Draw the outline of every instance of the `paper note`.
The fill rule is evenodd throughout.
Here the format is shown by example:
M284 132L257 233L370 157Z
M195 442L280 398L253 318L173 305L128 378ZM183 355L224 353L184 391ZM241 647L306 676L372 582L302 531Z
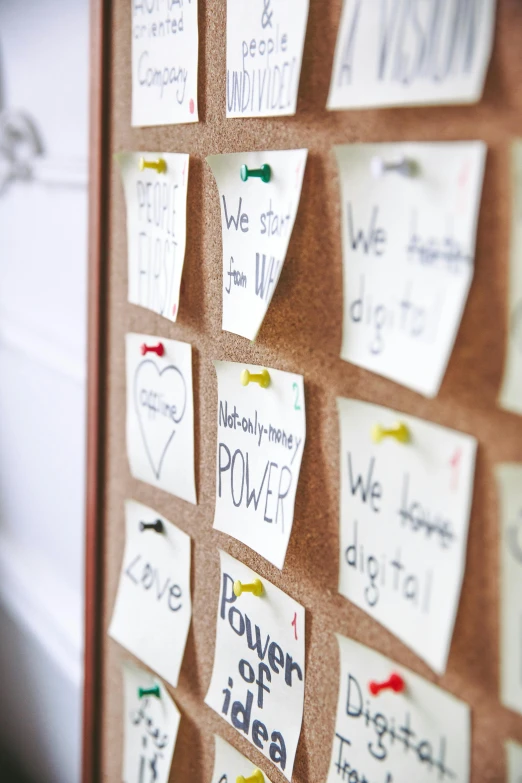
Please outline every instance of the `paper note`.
M258 767L251 762L237 750L218 735L215 735L215 757L213 777L210 783L235 783L239 777L248 778ZM262 769L265 783L272 783Z
M194 464L194 421L192 375L192 350L189 344L160 337L141 334L127 334L126 339L127 397L127 450L131 472L133 476L192 503L196 503Z
M389 378L429 397L437 394L451 353L473 276L476 231L486 151L483 142L458 142L454 143L419 143L344 145L335 148L341 181L344 297L343 337L341 358ZM411 165L412 177L385 168L401 162Z
M283 116L295 114L309 4L308 0L255 0L247 3L242 0L227 0L227 59L226 114L228 118L243 117Z
M302 376L269 368L270 383L267 389L252 381L246 387L241 384L241 375L245 369L254 374L261 374L266 367L215 361L218 383L218 437L216 467L216 499L214 527L245 543L279 568L283 567L293 523L295 498L306 434L304 387Z
M374 0L345 0L343 8L336 47L327 109L340 109L431 104L473 103L480 99L492 50L495 20L495 0L453 0L421 2L417 0L391 0L385 3Z
M298 208L307 154L307 149L295 150L238 153L211 156L206 159L213 171L219 192L222 221L223 249L223 311L222 328L252 340L256 337L270 303L281 273ZM270 167L270 182L263 182L261 178L251 176L243 182L240 175L243 164L255 172L265 165Z
M191 619L190 565L191 545L190 537L151 508L130 500L125 503L126 529L126 542L118 591L109 633L111 637L117 641L173 686L177 685Z
M124 736L123 783L168 783L173 754L176 742L180 719L180 713L161 681L140 668L124 663L122 669L124 684ZM140 690L155 691L160 695L140 694Z
M500 533L500 564L501 568L500 581L500 697L503 705L522 714L522 464L506 463L497 466L496 473L499 495Z
M245 592L237 598L233 589L235 581L250 584L260 576L224 552L220 552L221 566L221 585L219 599L214 666L211 681L205 702L257 747L290 781L302 722L304 698L305 656L305 609L293 599L263 578L263 593L259 596Z
M198 122L197 82L198 78L198 0L131 0L132 18L132 126L150 126Z
M154 311L172 321L176 320L179 309L179 299L186 244L186 217L189 156L185 154L150 152L137 153L125 152L118 155L127 208L128 299L132 303ZM148 168L140 169L140 160L155 163L162 160L166 163L166 170L162 172Z
M512 202L510 263L509 284L509 313L508 334L504 377L498 403L502 408L522 415L522 138L512 144L512 185L511 192Z
M506 756L507 776L506 783L522 783L522 746L511 740L505 741Z
M338 399L341 442L340 549L339 592L368 613L397 636L439 673L445 672L465 567L469 517L472 499L476 446L475 438L389 409L355 400ZM405 444L388 435L376 444L372 438L375 426L391 430L398 424L405 425L409 439Z
M377 652L345 637L337 635L340 658L340 680L336 723L327 783L363 782L380 783L432 783L436 781L450 783L468 783L470 772L470 710L468 705L409 670ZM389 690L382 691L376 696L370 695L369 682L385 683L392 674L398 674L404 680L405 690L399 693Z

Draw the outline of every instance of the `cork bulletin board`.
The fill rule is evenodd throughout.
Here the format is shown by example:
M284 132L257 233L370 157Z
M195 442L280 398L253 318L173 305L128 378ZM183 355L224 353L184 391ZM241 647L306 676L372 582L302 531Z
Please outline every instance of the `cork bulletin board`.
M169 780L186 783L208 783L212 776L215 731L265 769L275 783L285 780L261 754L203 702L212 672L219 586L219 548L227 551L302 603L306 610L306 683L303 727L293 777L295 783L320 783L326 778L335 720L339 670L336 631L391 657L470 704L472 713L472 782L504 780L504 738L522 741L522 717L499 706L498 511L493 466L502 461L522 461L522 418L496 408L506 342L511 138L522 135L522 3L518 0L498 0L494 53L482 102L469 106L330 112L325 110L342 0L311 0L296 117L225 120L226 0L199 0L199 124L131 129L131 10L129 0L93 4L93 157L91 187L91 285L88 522L84 781L120 782L122 751L122 660L132 657L107 636L118 583L124 545L124 501L132 498L157 510L192 537L193 617L178 688L171 691L183 715ZM489 145L478 232L475 276L457 340L440 393L433 401L341 360L342 282L339 185L332 145L351 142L483 140ZM438 677L395 637L338 594L339 434L335 397L351 397L383 405L477 436L479 443L466 572L446 675ZM284 569L279 571L241 543L213 529L217 424L217 385L213 359L257 364L304 374L307 413L307 440L297 492L295 519ZM205 156L216 153L307 147L309 152L300 204L281 279L255 344L221 329L222 287L222 239L218 191ZM127 463L125 437L125 333L144 333L185 341L193 346L197 507L131 478ZM113 154L126 149L189 153L188 236L178 322L174 324L154 313L127 303L126 217L123 190Z

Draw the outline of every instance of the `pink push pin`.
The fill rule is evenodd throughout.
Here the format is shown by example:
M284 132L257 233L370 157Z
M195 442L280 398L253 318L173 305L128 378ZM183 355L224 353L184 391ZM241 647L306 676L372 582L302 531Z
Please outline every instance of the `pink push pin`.
M379 694L381 691L389 689L397 693L402 692L405 688L405 683L402 677L396 673L392 673L388 680L380 683L373 681L370 682L368 686L370 693L375 696Z
M160 342L155 346L146 345L145 343L141 345L141 355L145 355L150 352L155 353L160 357L164 355L165 351L163 343Z

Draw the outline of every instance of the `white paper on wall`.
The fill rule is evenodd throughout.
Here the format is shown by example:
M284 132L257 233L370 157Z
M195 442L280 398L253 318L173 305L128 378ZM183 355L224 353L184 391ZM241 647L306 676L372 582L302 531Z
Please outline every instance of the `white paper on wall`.
M194 464L194 421L192 375L192 350L190 344L145 334L126 334L127 420L127 451L131 473L136 478L151 484L192 503L196 503ZM160 356L153 352L142 353L142 346L154 347L163 344L164 354Z
M243 387L240 380L243 369L248 369L252 373L261 373L264 367L215 361L218 383L218 436L216 466L216 499L214 527L245 543L279 568L283 566L293 524L295 498L306 434L306 423L303 376L269 368L270 386L264 389L254 381Z
M411 388L429 397L437 395L453 347L473 276L476 233L486 152L484 142L445 143L344 144L335 148L341 183L344 304L342 358ZM414 176L405 176L395 171L382 171L382 167L404 161L412 163Z
M327 108L332 110L341 109L431 104L473 103L481 98L493 44L496 0L421 2L417 0L391 0L385 3L374 0L344 0L336 47Z
M220 552L221 568L221 582L218 611L214 665L211 681L205 702L264 754L287 779L291 780L297 745L301 730L304 700L305 656L305 615L303 607L267 580L262 578L263 593L260 597L246 592L237 599L232 589L236 580L248 585L260 577L256 573L224 552Z
M179 309L180 288L186 247L186 220L189 155L184 154L149 152L123 152L116 156L120 166L127 208L128 298L129 302L150 309L172 321L176 321ZM153 169L140 170L140 158L148 162L165 161L166 170L160 173Z
M227 0L227 53L226 118L243 117L282 116L295 114L309 4L309 0L257 0L247 3L242 0Z
M307 156L307 149L294 150L237 153L211 156L206 159L213 172L219 193L222 221L223 251L223 311L222 328L252 340L256 337L270 303L281 273L298 208ZM251 177L245 182L240 179L241 166L245 165L251 170L257 170L266 164L272 169L269 183Z
M190 565L191 549L190 537L154 510L134 501L128 500L125 505L126 527L126 542L117 596L109 632L110 636L121 644L173 686L177 686L191 619ZM150 527L159 522L161 531Z
M199 37L198 32L198 0L130 0L132 17L132 126L150 126L198 122L198 98L197 94Z
M219 736L215 734L215 756L214 769L211 783L236 783L237 778L241 776L247 778L258 768L237 750L227 742ZM272 783L262 769L265 783Z
M522 746L512 740L506 740L505 744L506 756L507 776L506 783L522 783Z
M470 774L470 747L471 743L470 710L468 705L409 670L377 652L345 637L337 635L340 658L340 680L336 723L327 783L345 783L349 781L369 781L377 783L432 783L436 781L450 783L468 783ZM388 689L373 697L368 690L369 681L386 682L394 672L405 681L405 690L399 694Z
M180 713L161 681L146 671L125 662L122 666L124 686L124 711L123 715L124 727L123 783L168 783L173 754L177 737L180 719ZM159 688L159 697L152 695L139 696L139 689L149 690Z
M369 614L398 637L439 673L445 672L465 567L469 518L472 499L476 448L476 438L386 408L359 401L339 398L337 402L341 437L340 552L339 592ZM374 444L371 430L376 425L389 429L402 422L409 430L410 442L402 443L390 437Z
M511 176L512 184L512 213L509 286L509 296L508 300L509 316L506 357L504 376L499 398L499 404L502 408L522 415L522 139L517 139L512 146L512 172Z
M497 466L496 473L499 495L500 531L500 602L500 698L503 705L522 714L522 464L506 463Z

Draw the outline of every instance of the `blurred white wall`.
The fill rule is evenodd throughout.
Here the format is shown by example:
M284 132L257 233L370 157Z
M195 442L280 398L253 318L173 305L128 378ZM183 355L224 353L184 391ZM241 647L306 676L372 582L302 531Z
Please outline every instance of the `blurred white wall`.
M87 189L48 187L32 183L16 183L0 196L0 677L2 684L2 709L0 713L0 748L14 758L28 778L39 783L74 783L79 780L83 637L84 478L86 338ZM88 156L88 110L89 0L0 0L0 109L20 109L29 113L38 125L47 155L57 160L84 159Z

